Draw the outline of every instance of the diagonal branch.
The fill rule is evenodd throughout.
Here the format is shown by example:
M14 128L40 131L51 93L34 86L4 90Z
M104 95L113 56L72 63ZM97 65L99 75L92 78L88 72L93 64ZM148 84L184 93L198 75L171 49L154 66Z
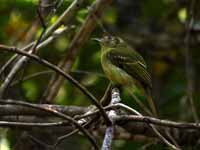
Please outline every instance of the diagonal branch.
M96 24L96 19L93 17L97 15L97 16L101 15L105 7L109 5L112 1L113 0L96 0L92 5L90 8L89 14L85 20L84 24L82 25L80 29L75 36L70 44L68 49L68 53L63 61L60 66L65 72L69 72L70 71L72 66L74 63L75 59L78 54L79 51L82 46L88 39L93 30L94 30L97 23ZM63 82L63 77L55 75L51 78L51 79L48 87L43 97L45 98L47 102L51 102L56 96Z
M29 103L20 101L6 100L0 100L0 104L4 104L3 105L7 104L11 104L23 106L27 107L32 108L38 109L43 111L48 112L58 117L66 120L71 122L74 125L89 139L93 146L97 149L99 149L97 144L95 140L92 137L88 131L80 125L77 121L70 117L62 113L61 113L58 111L48 107L40 107L34 104Z
M109 118L108 118L106 113L102 106L101 105L98 101L87 89L71 76L63 71L63 70L59 68L55 65L43 59L38 56L33 54L29 54L28 52L18 50L18 49L14 47L10 47L2 45L0 45L0 50L4 50L5 51L17 53L21 55L23 55L32 59L46 66L51 69L57 73L58 73L68 80L82 91L91 101L91 103L95 105L100 111L106 122L109 124L110 122Z
M83 2L83 0L75 0L71 5L59 18L55 23L46 30L46 28L44 29L39 38L39 39L29 44L22 49L23 51L27 51L27 50L31 49L30 52L33 51L35 54L39 48L37 48L37 45L41 42L42 42L46 39L60 26L65 22L67 25L72 18L76 11L77 10L78 10L80 6ZM7 78L3 84L1 88L1 91L4 92L6 88L7 88L17 72L18 72L22 65L28 61L29 60L25 57L23 57L19 59L14 66L14 67ZM0 71L0 74L4 72L4 71L7 67L8 66L16 59L18 55L14 55L14 56L9 59L9 60L3 67ZM38 13L40 17L41 22L43 22L43 20L42 16L40 16L40 13ZM4 93L0 93L0 97L2 97L2 94Z
M3 97L3 95L8 86L9 86L15 75L21 68L22 65L28 61L28 58L24 56L23 57L19 59L10 72L7 76L5 80L2 84L0 88L0 97ZM55 31L54 34L40 44L36 47L36 50L38 50L45 46L51 42L60 35L66 32L67 31L68 31L72 28L74 27L66 27L64 28L63 29L59 31ZM13 55L15 56L11 57L7 63L2 67L0 71L0 75L4 72L8 65L14 61L17 56L18 55Z

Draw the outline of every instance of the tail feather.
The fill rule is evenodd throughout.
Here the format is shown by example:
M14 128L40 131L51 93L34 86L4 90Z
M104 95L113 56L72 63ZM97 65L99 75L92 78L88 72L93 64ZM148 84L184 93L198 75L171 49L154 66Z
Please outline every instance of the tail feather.
M158 115L156 107L154 101L153 101L150 88L147 88L146 91L146 95L147 101L149 105L150 109L151 109L154 116L154 117L158 117Z

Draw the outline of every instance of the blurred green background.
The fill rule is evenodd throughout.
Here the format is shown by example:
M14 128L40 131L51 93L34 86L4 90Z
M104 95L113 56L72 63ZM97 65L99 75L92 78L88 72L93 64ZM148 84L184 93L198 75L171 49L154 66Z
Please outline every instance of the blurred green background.
M104 12L102 19L97 19L107 31L122 38L134 48L140 52L147 62L153 81L153 95L161 118L166 118L171 120L194 121L190 105L187 99L187 75L185 61L185 46L184 42L186 34L186 25L189 14L187 9L191 1L183 0L159 0L155 1L149 0L117 0L108 8ZM36 24L37 16L36 9L38 2L37 0L0 0L0 44L4 44L21 48L31 41L38 38L42 30L41 24L37 22L37 28L32 32L27 32ZM109 82L103 74L100 62L100 45L96 42L90 39L82 47L70 74L84 85L99 99L103 96L105 90ZM46 88L49 80L52 74L47 68L33 61L29 61L17 75L13 82L39 72L48 71L44 74L40 75L25 80L10 87L7 91L6 97L26 100L26 101L38 103ZM67 52L67 48L74 35L78 30L84 21L88 13L88 8L94 0L85 0L79 11L70 23L71 25L75 25L75 28L64 34L39 51L38 55L56 64L63 58ZM194 8L195 13L191 36L191 42L189 51L192 61L192 65L194 76L190 76L193 83L193 98L196 109L199 110L200 104L200 81L198 77L200 68L200 50L200 34L196 31L200 25L200 12L198 9L199 3L198 1ZM89 100L76 88L67 81L65 81L62 86L54 102L61 105L71 105L86 106L90 105ZM12 149L16 142L17 138L17 134L7 130L2 130L2 136L1 145L2 150ZM116 140L113 145L113 150L121 149L125 150L134 149L139 149L147 143L120 140ZM65 145L76 145L76 149L89 149L89 143L84 139L76 136L69 140ZM74 0L64 0L62 4L48 21L48 26L54 23L62 13ZM142 111L134 102L125 90L122 94L123 103ZM0 52L0 67L12 56L12 53ZM101 37L103 30L101 25L98 26L90 37ZM148 149L167 149L165 145L151 145ZM5 77L1 77L1 84ZM5 144L8 148L2 148ZM137 95L142 99L142 95ZM196 112L200 115L200 111Z

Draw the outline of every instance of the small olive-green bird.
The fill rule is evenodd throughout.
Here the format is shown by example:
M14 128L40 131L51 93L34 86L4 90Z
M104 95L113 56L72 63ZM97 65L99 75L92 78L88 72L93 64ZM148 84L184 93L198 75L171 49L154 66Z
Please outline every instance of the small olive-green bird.
M102 67L106 76L108 77L110 81L116 85L129 86L135 86L141 88L145 91L149 105L154 115L157 116L157 112L153 101L150 94L150 91L152 87L151 79L149 74L147 70L147 66L143 58L138 52L133 49L126 43L121 39L117 37L112 36L108 35L110 36L105 36L101 39L97 40L101 43L101 61Z

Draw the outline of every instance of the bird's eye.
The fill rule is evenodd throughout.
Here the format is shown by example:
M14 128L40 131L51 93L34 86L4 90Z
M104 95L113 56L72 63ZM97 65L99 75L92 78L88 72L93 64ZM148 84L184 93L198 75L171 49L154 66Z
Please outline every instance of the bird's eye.
M112 37L111 36L107 36L107 40L112 40Z

